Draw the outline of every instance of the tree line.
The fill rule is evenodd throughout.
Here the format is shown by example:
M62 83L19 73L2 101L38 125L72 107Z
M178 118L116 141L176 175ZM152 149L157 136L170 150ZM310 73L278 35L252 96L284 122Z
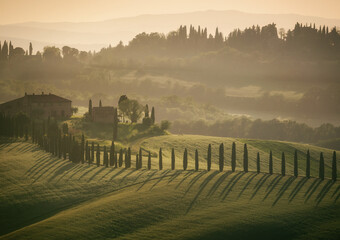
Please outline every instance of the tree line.
M0 114L0 136L20 138L24 137L27 142L30 138L33 143L38 144L41 148L59 158L68 159L74 163L82 163L95 164L99 167L101 165L108 167L120 167L131 168L131 159L132 155L130 147L127 149L122 149L116 150L115 145L113 140L110 147L97 145L85 139L84 135L81 136L81 140L77 141L75 137L68 133L68 128L66 123L60 129L56 121L51 119L41 122L31 121L21 115L11 117ZM140 148L136 155L135 168L140 170L143 166L143 151L147 152L148 156L146 168L150 170L152 165L151 151ZM256 169L257 173L263 172L273 174L273 154L270 150L269 159L268 171L261 171L261 163L260 152L257 153L256 164ZM220 172L224 171L225 161L225 148L223 142L219 146L218 164ZM232 142L231 160L230 164L232 172L236 171L236 143ZM249 161L247 144L245 142L243 153L243 171L248 172ZM319 163L319 172L318 177L323 180L325 177L325 166L323 153L321 151ZM332 161L332 177L333 182L337 180L337 166L336 153L334 150ZM212 154L211 144L208 147L206 161L206 170L211 171ZM306 154L306 178L311 177L310 172L311 161L309 149ZM294 177L298 176L299 163L297 150L294 151ZM285 153L282 151L281 164L281 175L286 176L286 162ZM183 170L187 170L188 164L188 152L185 147L182 160L183 162ZM176 161L175 149L171 148L171 169L175 171ZM159 170L163 170L163 159L162 148L160 148L158 156ZM195 170L199 171L199 156L197 148L194 156L195 166Z

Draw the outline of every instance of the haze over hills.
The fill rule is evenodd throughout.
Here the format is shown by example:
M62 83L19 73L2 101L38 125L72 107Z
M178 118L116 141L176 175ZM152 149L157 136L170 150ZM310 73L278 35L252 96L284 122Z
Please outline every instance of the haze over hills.
M115 45L121 40L126 44L137 34L143 32L158 32L167 33L176 29L181 25L198 25L208 28L208 32L213 33L216 27L226 35L235 28L243 28L258 24L261 26L273 22L277 24L278 28L283 28L287 29L292 28L296 22L307 23L314 23L317 25L325 25L331 27L340 26L340 19L331 19L293 14L260 14L248 13L232 10L222 11L210 10L208 11L200 11L187 13L173 14L147 15L142 15L134 17L118 18L104 21L92 22L57 22L53 23L29 22L5 25L0 25L0 41L11 40L17 46L27 48L29 41L33 43L35 51L42 50L44 46L49 45L61 46L66 45L77 48L81 50L98 50L110 44Z

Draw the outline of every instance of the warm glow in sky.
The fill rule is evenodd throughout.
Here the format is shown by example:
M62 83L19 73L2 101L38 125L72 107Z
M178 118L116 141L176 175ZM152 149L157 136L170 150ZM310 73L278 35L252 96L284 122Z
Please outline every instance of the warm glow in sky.
M4 24L31 21L53 22L56 21L70 21L74 22L81 21L97 21L115 18L134 16L144 14L153 14L176 13L187 12L201 10L236 10L253 13L295 13L303 15L317 16L329 18L340 18L340 0L263 0L118 0L23 0L1 0L0 13L0 24Z

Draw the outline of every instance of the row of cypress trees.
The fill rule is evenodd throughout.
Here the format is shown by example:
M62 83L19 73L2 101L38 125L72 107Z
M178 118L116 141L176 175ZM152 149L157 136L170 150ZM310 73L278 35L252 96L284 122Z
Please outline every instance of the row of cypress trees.
M11 137L25 137L27 141L30 135L32 142L37 144L47 151L60 158L66 159L68 155L69 160L75 163L85 163L92 164L96 159L96 165L100 167L101 157L101 148L98 143L96 149L93 142L90 147L88 140L86 142L83 134L79 143L72 134L63 134L56 122L49 119L40 123L33 122L29 124L20 117L14 119L4 115L0 115L0 135ZM121 167L125 161L125 168L131 168L131 149L120 149L119 152L115 151L114 141L108 150L106 146L103 147L103 165L106 167L112 166L117 167ZM219 171L223 171L225 162L224 153L224 145L222 142L219 147ZM231 169L234 173L236 169L236 145L234 141L232 144L231 163ZM324 156L321 151L319 165L319 178L324 180L325 176ZM244 144L243 159L243 171L248 173L248 153L247 144ZM334 150L332 162L332 178L335 182L337 178L337 170L336 153ZM141 147L136 155L136 169L141 169L143 158L142 149ZM311 159L309 149L306 155L306 177L310 178ZM282 151L281 162L281 175L286 176L286 162L285 153ZM211 163L212 155L211 144L209 144L207 154L207 170L211 171ZM298 177L298 153L295 149L294 158L294 176ZM185 147L183 155L183 169L187 171L188 163L188 152ZM273 174L273 154L270 150L268 169L269 174ZM258 151L256 161L256 172L261 173L261 163L260 154ZM175 151L173 147L171 150L171 169L175 170ZM195 170L199 171L199 158L198 151L196 148L195 153ZM159 169L163 170L163 163L162 148L159 149ZM151 169L151 152L148 153L147 169Z

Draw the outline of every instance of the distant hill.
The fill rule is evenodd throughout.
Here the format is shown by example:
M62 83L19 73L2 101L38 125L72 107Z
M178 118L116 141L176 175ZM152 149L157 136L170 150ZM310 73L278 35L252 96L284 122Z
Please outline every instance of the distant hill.
M101 48L110 44L115 45L121 40L126 43L132 39L137 34L143 32L158 32L167 33L177 28L181 25L190 25L207 27L209 32L213 33L216 27L221 31L226 34L236 28L243 28L258 24L261 26L273 22L277 24L279 28L292 28L296 22L307 23L314 23L317 25L325 25L331 27L340 26L340 19L331 19L293 14L259 14L247 13L236 11L218 11L210 10L187 13L154 15L142 15L134 17L120 18L96 22L81 22L77 23L69 22L44 23L38 22L29 22L5 25L0 25L0 40L12 40L15 45L26 48L31 40L35 45L35 50L41 50L44 45L67 45L78 48L82 50L100 50Z

